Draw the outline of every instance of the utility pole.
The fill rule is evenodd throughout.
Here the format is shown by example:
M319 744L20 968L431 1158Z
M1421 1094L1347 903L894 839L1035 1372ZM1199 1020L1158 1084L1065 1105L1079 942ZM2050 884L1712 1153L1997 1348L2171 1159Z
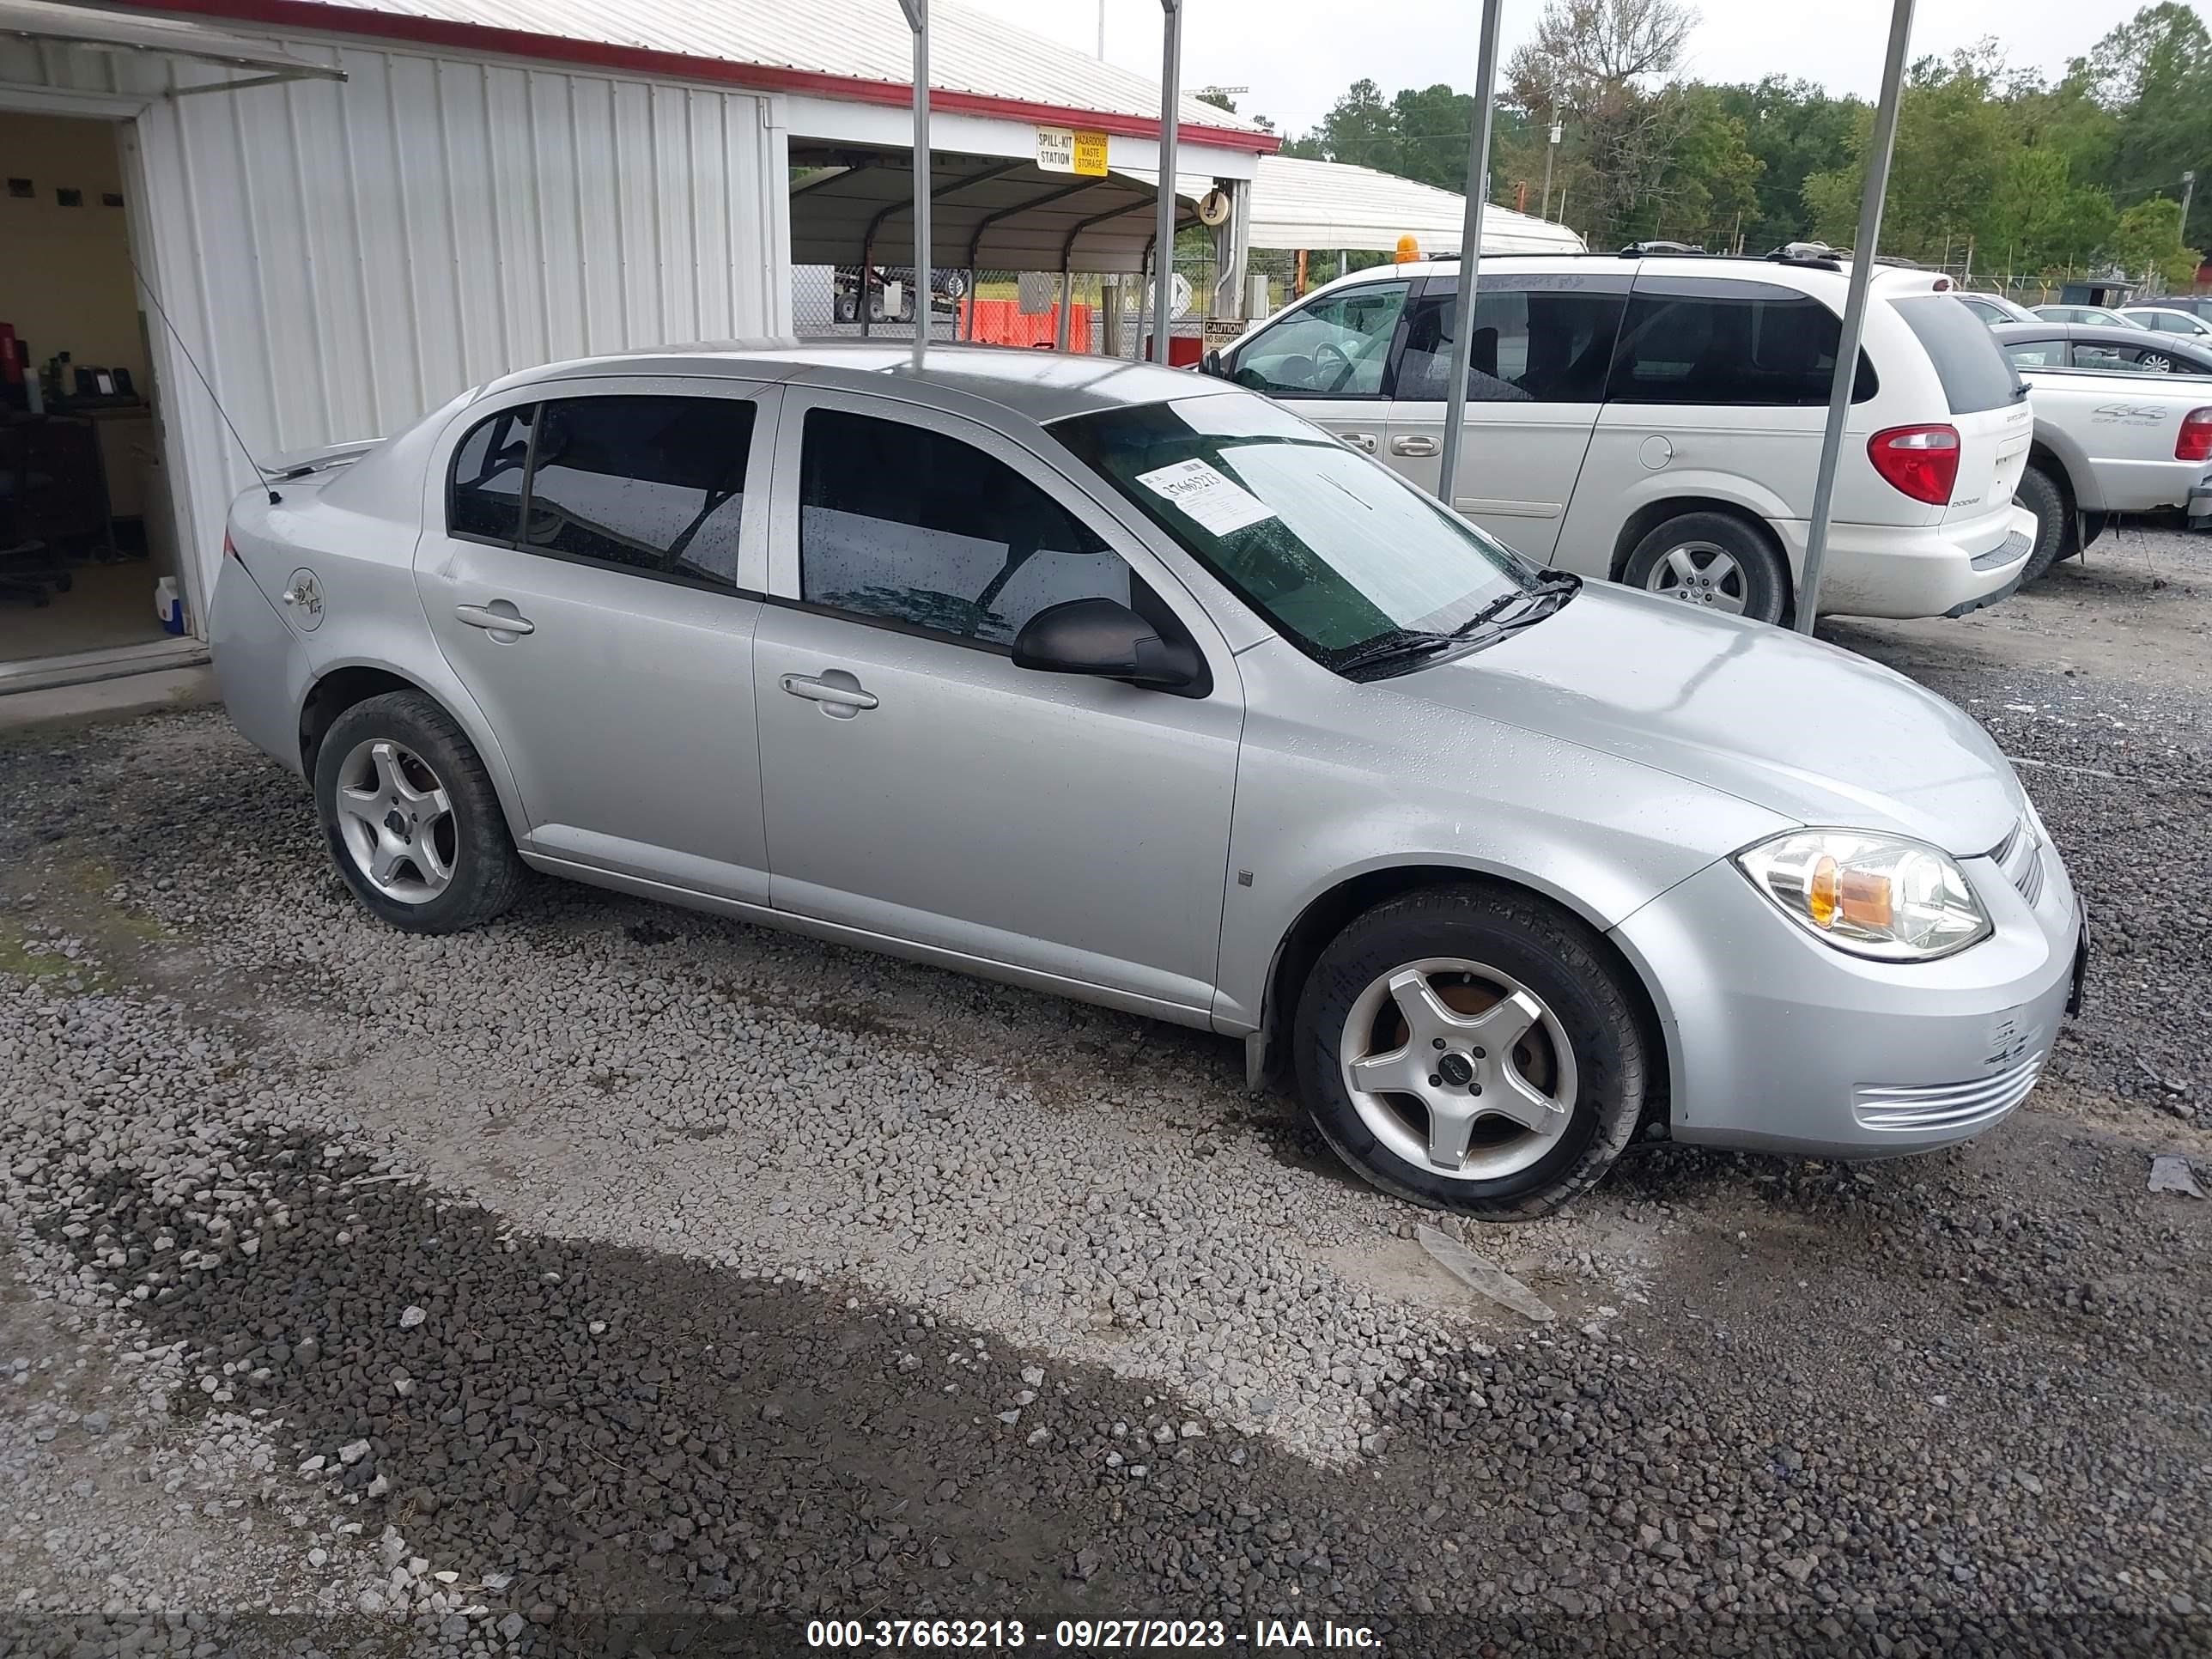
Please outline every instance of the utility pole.
M1542 195L1542 210L1540 216L1548 220L1554 155L1562 137L1562 125L1554 118L1550 127Z
M2181 176L2185 189L2182 203L2181 226L2181 239L2186 246L2189 219L2193 197L2195 174L2193 169L2184 170Z

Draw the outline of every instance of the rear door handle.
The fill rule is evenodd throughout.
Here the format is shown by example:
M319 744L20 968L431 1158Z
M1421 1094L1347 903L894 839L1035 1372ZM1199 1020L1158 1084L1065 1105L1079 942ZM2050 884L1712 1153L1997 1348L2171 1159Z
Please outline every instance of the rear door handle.
M828 705L824 712L850 716L859 711L878 708L878 699L854 684L841 684L826 678L785 673L779 681L785 693Z
M1365 432L1347 432L1338 434L1340 441L1347 446L1373 454L1377 449L1377 438L1375 434Z
M1425 458L1437 455L1441 448L1438 441L1425 436L1405 435L1394 438L1389 445L1392 454L1406 457Z
M534 632L534 624L519 614L508 602L501 600L489 606L462 605L457 606L455 613L458 619L467 625L498 633L522 635Z

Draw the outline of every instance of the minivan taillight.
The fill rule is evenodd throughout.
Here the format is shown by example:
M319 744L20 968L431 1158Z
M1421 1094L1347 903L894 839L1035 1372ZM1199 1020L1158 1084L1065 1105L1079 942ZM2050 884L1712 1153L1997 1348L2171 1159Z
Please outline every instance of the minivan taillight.
M242 556L240 553L230 533L226 530L222 549L224 557L238 560L242 564Z
M1927 424L1888 428L1875 433L1868 442L1869 455L1874 467L1885 481L1911 498L1933 505L1948 505L1956 479L1960 457L1960 438L1955 428L1948 424Z
M2200 407L2188 412L2182 420L2175 444L2174 455L2177 459L2198 462L2212 459L2212 407Z

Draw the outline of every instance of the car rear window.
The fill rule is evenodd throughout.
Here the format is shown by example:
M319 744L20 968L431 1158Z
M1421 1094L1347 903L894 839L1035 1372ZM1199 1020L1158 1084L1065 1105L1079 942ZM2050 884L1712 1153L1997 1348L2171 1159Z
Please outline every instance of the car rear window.
M2015 400L2021 382L2014 370L1985 325L1947 294L1931 294L1892 301L1930 357L1953 415L1967 415L2006 406Z

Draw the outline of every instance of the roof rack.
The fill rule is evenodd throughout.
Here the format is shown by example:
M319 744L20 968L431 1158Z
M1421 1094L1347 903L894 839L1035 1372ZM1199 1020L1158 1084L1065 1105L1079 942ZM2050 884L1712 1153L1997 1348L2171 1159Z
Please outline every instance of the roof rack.
M1629 258L1654 255L1711 257L1703 245L1690 245L1674 241L1653 240L1633 242L1620 248L1617 257Z
M1841 271L1844 255L1827 244L1812 241L1793 241L1771 250L1764 257L1767 261L1804 268Z

